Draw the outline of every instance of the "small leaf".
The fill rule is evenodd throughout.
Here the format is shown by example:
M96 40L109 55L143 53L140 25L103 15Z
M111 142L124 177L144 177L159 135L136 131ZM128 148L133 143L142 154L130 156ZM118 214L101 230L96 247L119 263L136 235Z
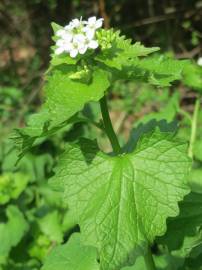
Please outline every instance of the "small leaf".
M62 229L60 225L61 221L61 218L57 210L54 211L49 213L43 217L42 218L38 218L37 221L39 225L41 230L45 235L49 237L50 240L57 243L61 243L63 239Z
M0 264L6 259L9 254L10 250L19 243L25 233L28 229L28 225L23 215L18 209L16 206L11 205L7 207L6 212L8 219L9 220L5 223L0 223L0 244L1 242L0 249Z
M71 236L71 237L69 241L65 244L60 246L55 247L51 252L49 256L46 258L45 263L41 270L95 270L99 270L99 266L97 261L96 260L96 250L92 247L87 246L83 246L81 245L80 236L77 232Z
M188 62L183 71L183 83L189 87L195 90L202 92L202 67L190 61L191 62Z
M113 157L107 155L101 152L93 141L85 140L81 140L80 145L68 145L65 152L61 157L56 170L56 174L52 181L58 181L60 186L63 182L64 196L71 210L73 210L81 228L84 243L97 247L99 252L100 257L101 269L117 270L126 265L134 262L134 260L139 254L143 253L149 242L153 241L155 236L164 234L166 230L166 218L170 216L176 216L178 213L178 202L190 191L185 179L190 167L190 162L186 155L187 149L186 144L180 142L174 139L172 133L162 133L157 130L142 136L137 144L136 149L131 153Z
M77 80L84 83L88 83L86 84L90 83L90 82L92 78L92 73L90 69L87 68L89 67L84 66L82 69L77 71L77 72L70 75L69 78L73 80Z
M0 175L0 205L9 202L10 199L17 199L22 192L25 188L28 182L29 178L29 176L21 173L6 173L2 175Z
M54 35L56 35L56 32L61 29L64 28L58 24L54 22L53 23L52 21L51 26L54 32Z
M110 67L121 69L123 65L128 65L132 57L132 59L133 59L137 57L144 56L159 50L159 48L158 47L148 48L144 47L139 41L134 44L133 45L130 39L126 39L125 36L121 36L119 31L115 32L113 29L107 30L102 29L98 34L98 39L101 46L102 47L104 42L104 44L106 48L102 49L100 53L97 55L95 59L101 62Z

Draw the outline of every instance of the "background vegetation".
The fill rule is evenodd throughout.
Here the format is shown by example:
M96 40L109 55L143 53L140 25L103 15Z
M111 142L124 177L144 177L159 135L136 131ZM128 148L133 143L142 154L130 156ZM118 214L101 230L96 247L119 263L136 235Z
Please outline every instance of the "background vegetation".
M148 0L101 0L97 1L91 0L16 0L0 0L0 66L1 70L0 83L0 129L0 244L0 269L39 269L46 256L54 246L67 240L73 230L77 232L71 217L71 213L66 212L59 195L51 190L47 184L47 180L52 174L52 169L56 162L56 155L62 151L65 142L74 140L81 135L87 135L95 139L99 131L79 124L65 128L60 134L42 140L15 166L17 158L17 151L11 138L14 127L23 127L30 114L37 111L43 99L43 91L44 73L48 66L52 32L50 24L53 20L62 25L67 24L70 19L82 16L86 18L92 15L105 18L105 27L112 27L121 29L122 33L136 41L140 41L147 46L158 46L169 55L179 59L188 58L193 61L193 65L186 70L183 80L169 88L157 89L145 84L124 82L114 85L110 97L111 114L115 129L123 143L128 138L130 128L153 119L165 119L170 122L174 120L179 120L181 128L177 135L188 141L192 141L193 133L193 121L197 126L197 132L193 148L188 150L190 155L194 156L194 167L190 178L192 189L192 196L196 196L202 206L202 161L202 110L197 110L196 101L202 90L202 69L194 63L202 54L202 0L166 0L162 1ZM202 256L200 251L202 240L201 234L202 212L196 214L197 220L193 218L192 227L187 227L182 237L176 240L175 244L170 245L170 249L175 251L175 256L171 259L161 255L161 251L154 246L153 251L159 261L159 269L180 269L185 262L193 269L200 269L200 263ZM94 103L84 109L85 114L92 114L96 120L100 117L99 110ZM100 143L105 150L110 150L108 143L105 138L101 137ZM189 253L182 260L181 254L190 249L194 242L196 248ZM169 239L165 238L158 240L162 248Z

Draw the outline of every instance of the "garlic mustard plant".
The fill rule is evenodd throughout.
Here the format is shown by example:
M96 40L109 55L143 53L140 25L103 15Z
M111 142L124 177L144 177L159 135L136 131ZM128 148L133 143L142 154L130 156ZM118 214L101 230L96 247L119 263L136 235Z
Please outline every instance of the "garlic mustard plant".
M66 127L70 127L77 123L98 127L112 145L110 154L99 147L100 131L95 141L90 138L78 138L67 143L60 157L54 171L54 175L49 181L53 188L60 192L71 214L73 224L78 224L80 228L80 236L73 237L73 240L58 248L42 269L45 270L66 268L72 270L79 268L83 269L118 270L128 265L133 265L139 255L143 256L148 269L156 269L150 249L157 236L165 234L167 227L167 218L177 216L179 212L178 204L190 190L187 179L191 163L187 153L187 144L176 138L176 126L165 121L155 121L143 124L132 131L129 140L120 144L119 136L115 133L108 109L107 96L114 84L120 80L148 83L156 87L169 87L173 81L181 79L187 62L176 60L160 54L152 54L159 51L158 47L147 48L139 42L134 43L115 29L102 29L103 19L92 17L87 20L79 19L73 19L65 28L53 22L53 40L55 44L52 48L50 66L46 74L44 90L46 97L41 112L33 115L24 129L18 130L16 141L21 151L20 158L35 144L36 140L56 134ZM100 108L100 121L96 122L85 114L83 109L86 104L91 104L96 101ZM85 245L90 248L81 248Z
M67 25L62 29L57 31L56 35L58 36L58 39L56 43L57 49L56 47L55 54L69 53L69 55L73 58L74 58L79 54L83 54L89 49L96 49L99 45L97 40L96 39L96 31L100 28L101 28L103 23L103 19L98 19L97 21L96 17L91 17L86 21L82 21L82 19L74 19Z

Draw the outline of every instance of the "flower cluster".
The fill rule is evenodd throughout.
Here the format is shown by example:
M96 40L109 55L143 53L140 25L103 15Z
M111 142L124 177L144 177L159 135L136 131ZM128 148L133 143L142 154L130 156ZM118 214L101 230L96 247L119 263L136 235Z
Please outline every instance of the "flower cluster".
M97 40L96 39L95 34L97 29L101 28L103 23L103 19L96 19L96 17L91 17L86 21L81 20L83 19L74 19L66 26L62 29L57 31L55 35L59 38L58 39L56 43L57 49L56 47L55 53L59 55L65 52L70 54L69 55L73 58L74 58L79 54L83 54L89 49L96 49L99 45Z

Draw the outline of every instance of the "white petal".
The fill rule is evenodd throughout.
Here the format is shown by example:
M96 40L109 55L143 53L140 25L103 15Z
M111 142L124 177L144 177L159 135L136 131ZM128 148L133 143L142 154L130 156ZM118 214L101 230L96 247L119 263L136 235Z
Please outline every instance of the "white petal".
M73 48L72 43L68 42L63 45L64 51L69 52L72 50L73 50Z
M64 42L64 40L60 39L56 41L56 45L59 46L63 46Z
M69 24L63 28L66 29L64 30L71 31L73 29L73 25L71 23Z
M62 47L58 47L57 49L56 47L55 54L57 54L58 55L63 53L64 52L64 48Z
M72 25L76 28L80 26L80 20L78 19L73 19L72 21Z
M63 36L61 35L65 34L65 30L63 29L61 29L57 31L56 34L58 36Z
M83 27L82 30L83 32L87 32L90 28L87 26Z
M102 17L101 19L98 19L95 24L95 28L97 29L101 27L102 27L103 21Z
M85 46L79 47L79 52L80 54L84 54L86 52L88 47L87 46L86 44Z
M78 50L76 49L74 49L70 51L70 55L73 59L74 58L77 56L78 52Z
M64 40L69 42L73 39L73 35L70 33L66 32L62 37Z
M99 45L97 41L95 40L91 40L88 45L88 47L92 49L96 49Z
M90 25L94 25L96 22L96 17L94 15L92 18L91 16L88 20L88 24Z
M84 35L82 34L78 34L74 36L74 42L79 43L84 43L86 39Z
M70 22L69 25L69 29L67 26L67 30L73 30L75 28L73 22Z
M87 28L86 31L86 36L88 40L89 40L93 39L95 34L95 30L93 29L91 29Z

